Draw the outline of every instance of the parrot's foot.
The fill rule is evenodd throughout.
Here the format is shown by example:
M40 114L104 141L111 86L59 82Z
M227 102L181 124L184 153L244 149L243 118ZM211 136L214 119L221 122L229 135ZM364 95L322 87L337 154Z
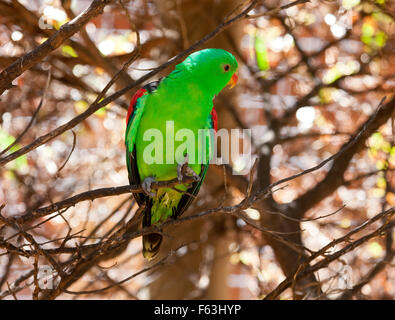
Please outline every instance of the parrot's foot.
M195 181L200 181L200 177L194 170L187 166L185 169L185 173L187 176L191 176L195 178L197 180Z
M185 168L188 168L189 155L187 154L186 154L182 163L178 164L177 169L177 177L179 181L182 181L184 174Z
M152 191L151 187L152 183L157 182L154 177L149 177L145 178L141 185L143 190L145 194L151 197L155 197L155 193L153 192Z
M177 177L179 181L182 181L185 174L187 176L192 176L198 181L200 181L200 176L193 171L188 165L189 156L187 153L184 158L184 159L183 163L177 165Z

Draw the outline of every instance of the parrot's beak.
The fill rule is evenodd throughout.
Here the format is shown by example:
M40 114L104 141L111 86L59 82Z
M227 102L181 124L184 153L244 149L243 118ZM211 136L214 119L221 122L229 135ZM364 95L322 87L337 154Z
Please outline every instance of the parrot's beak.
M230 86L230 88L233 88L236 84L238 80L238 77L237 70L232 76L228 83L226 84Z

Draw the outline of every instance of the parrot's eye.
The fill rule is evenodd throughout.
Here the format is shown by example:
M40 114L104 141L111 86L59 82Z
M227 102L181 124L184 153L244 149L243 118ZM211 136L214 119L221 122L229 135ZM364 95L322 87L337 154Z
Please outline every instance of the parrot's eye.
M229 64L225 64L223 67L224 71L226 72L230 70L230 65Z

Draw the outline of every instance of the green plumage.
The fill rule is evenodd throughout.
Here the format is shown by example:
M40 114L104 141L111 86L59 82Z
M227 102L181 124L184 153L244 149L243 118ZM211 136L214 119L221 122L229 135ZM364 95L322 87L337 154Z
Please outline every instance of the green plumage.
M195 173L201 176L201 181L192 186L180 184L176 187L179 191L167 188L163 188L156 191L152 197L144 194L136 195L137 202L146 202L147 208L145 213L145 225L157 224L162 223L170 217L180 214L187 208L193 199L181 191L193 192L197 193L204 178L212 152L210 132L208 130L204 139L199 139L199 130L213 128L213 121L211 113L213 108L213 99L227 84L237 69L236 59L229 52L219 49L205 49L192 54L181 63L176 66L175 70L160 82L156 89L147 92L137 99L128 122L125 141L127 149L127 160L129 175L131 183L142 182L147 178L153 178L158 181L164 181L177 178L177 166L188 152L189 166ZM161 237L157 233L156 236L143 238L143 253L146 258L152 258L158 253ZM194 134L189 138L182 136L185 132ZM149 242L158 241L157 245ZM159 135L162 139L156 139ZM204 145L202 149L202 140Z

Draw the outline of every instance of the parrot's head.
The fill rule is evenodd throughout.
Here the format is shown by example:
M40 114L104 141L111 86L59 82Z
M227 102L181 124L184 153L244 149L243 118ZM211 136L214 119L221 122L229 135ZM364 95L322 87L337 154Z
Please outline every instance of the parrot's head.
M211 48L209 49L205 49L195 52L190 55L180 64L176 67L186 70L188 72L190 79L192 78L194 83L198 84L206 91L213 95L217 95L227 84L232 88L236 83L238 78L237 73L238 64L237 61L233 55L227 51L220 49Z

